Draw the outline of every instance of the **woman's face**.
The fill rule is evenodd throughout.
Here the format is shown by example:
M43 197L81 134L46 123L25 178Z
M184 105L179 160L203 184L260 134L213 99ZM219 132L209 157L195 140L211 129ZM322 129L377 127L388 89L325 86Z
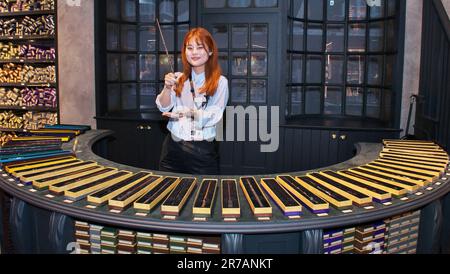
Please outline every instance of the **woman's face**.
M186 57L188 62L194 67L199 67L204 66L209 59L209 49L204 45L192 39L193 40L189 41L186 47Z

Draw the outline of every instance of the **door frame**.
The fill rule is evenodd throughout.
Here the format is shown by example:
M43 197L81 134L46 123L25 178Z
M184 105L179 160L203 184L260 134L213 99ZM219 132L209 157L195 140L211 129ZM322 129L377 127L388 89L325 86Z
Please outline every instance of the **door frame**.
M258 23L267 24L268 28L268 45L267 52L268 56L267 65L267 91L265 104L251 104L248 98L249 104L243 104L244 107L250 105L261 106L279 106L281 113L284 109L282 105L285 92L279 88L284 86L281 68L284 69L281 63L283 52L283 36L281 32L281 17L279 12L258 12L251 11L244 13L242 10L238 12L222 14L212 13L205 13L200 16L200 25L211 31L212 24L223 24L229 26L233 24L256 24ZM245 173L264 173L267 169L272 167L276 153L260 155L262 153L255 151L254 145L249 146L249 142L233 142L230 146L226 145L226 149L227 153L232 153L232 163L225 164L221 163L222 169L239 170ZM255 166L245 161L246 158L251 159L260 159L264 155L263 166ZM229 75L230 97L233 91L231 87L231 75ZM231 49L231 34L229 34L228 40ZM281 123L281 119L284 115L280 113L280 120L277 122ZM241 51L251 51L251 47ZM251 37L251 28L247 36ZM229 69L232 61L229 57ZM251 79L250 72L246 77ZM270 122L271 117L269 112L268 118ZM250 89L251 84L249 83L248 90ZM228 104L237 106L240 104ZM255 144L261 145L260 141ZM255 153L259 155L248 155ZM245 131L248 132L248 126ZM247 90L247 97L249 93Z
M281 66L282 46L281 41L283 37L280 32L281 27L280 22L280 17L279 13L260 13L251 12L247 13L236 13L224 14L208 13L200 15L200 25L209 30L212 24L238 24L242 23L245 24L260 23L267 24L269 33L268 36L268 51L267 76L268 80L267 89L267 106L280 106L281 110L281 104L280 95L284 92L278 89L283 83L280 82L282 74L280 70ZM251 35L251 31L249 29L249 36Z

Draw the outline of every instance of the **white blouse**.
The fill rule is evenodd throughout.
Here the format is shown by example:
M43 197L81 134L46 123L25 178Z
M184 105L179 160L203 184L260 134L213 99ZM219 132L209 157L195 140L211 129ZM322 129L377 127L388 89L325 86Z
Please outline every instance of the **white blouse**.
M195 94L195 103L191 91L189 80L185 81L180 97L177 97L175 91L171 91L170 96L170 103L167 107L163 107L160 102L161 94L156 97L156 105L161 112L171 112L175 114L196 110L196 119L184 116L180 118L171 118L168 124L167 129L171 132L173 137L187 141L200 141L207 140L212 141L216 136L216 126L221 120L229 98L228 81L224 76L220 77L218 87L216 93L209 98L207 105L202 106L201 102L206 100L206 95L197 92L204 85L205 79L205 73L197 74L192 70L192 79L194 84Z

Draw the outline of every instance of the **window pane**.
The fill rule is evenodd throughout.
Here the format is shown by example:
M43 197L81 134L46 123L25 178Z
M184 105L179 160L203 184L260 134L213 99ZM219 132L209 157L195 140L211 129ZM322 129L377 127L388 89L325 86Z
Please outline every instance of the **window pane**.
M320 56L309 56L307 57L306 72L306 82L309 83L321 83L322 81L322 57Z
M384 67L385 68L384 83L385 86L391 86L392 84L393 77L394 73L395 61L395 56L391 55L387 55L389 56L386 56L386 63Z
M348 51L351 52L363 52L365 51L366 39L366 29L364 24L350 24L348 28L349 28L348 39Z
M159 14L160 14L159 20L163 23L170 22L174 22L174 0L160 0Z
M292 57L292 67L291 71L292 75L292 83L302 83L303 81L303 55L293 54Z
M107 54L107 80L110 81L117 81L119 80L120 72L120 55L118 54Z
M156 56L154 55L140 55L140 80L156 80Z
M190 16L189 9L189 0L178 0L178 4L177 8L178 16L177 21L180 22L185 22L189 21L189 14Z
M121 100L122 106L122 110L132 110L136 109L137 104L136 85L137 84L122 84Z
M384 22L374 22L369 24L369 51L383 51L384 47Z
M349 13L349 20L362 20L366 19L367 11L367 5L365 0L350 0Z
M325 77L325 82L328 84L342 84L343 82L343 73L344 57L342 56L332 56L328 55L326 56Z
M108 112L111 112L120 111L120 85L118 84L109 84L107 87L107 104Z
M247 80L243 79L233 79L231 85L232 86L231 99L232 103L241 103L245 104L247 101Z
M228 49L228 30L227 25L214 25L212 29L212 34L218 46L218 48L223 49Z
M350 84L363 84L364 82L365 60L364 56L350 56L348 57L347 70L347 82Z
M328 20L339 21L343 21L345 18L345 0L328 0L326 1L327 5L327 18Z
M363 92L362 88L354 87L347 87L346 98L346 113L347 115L358 116L362 116L363 108Z
M327 39L326 52L343 52L344 50L344 38L345 34L344 25L329 24L328 26L327 24Z
M321 112L321 88L319 87L308 87L306 88L305 99L305 114L320 114Z
M278 5L278 0L255 0L255 7L277 7Z
M266 103L267 85L267 81L265 80L252 80L251 83L250 98L250 102L253 103Z
M156 8L155 1L157 0L139 0L139 20L142 22L155 22L156 15L155 12L156 12L155 9Z
M253 52L251 58L251 66L252 76L266 76L267 74L267 53L263 52Z
M228 6L233 8L237 8L250 7L251 1L252 0L228 0Z
M237 76L247 76L248 60L247 53L245 52L235 52L231 54L233 59L232 62L232 75Z
M304 9L305 1L303 0L293 0L293 17L301 19L305 18L304 17Z
M140 27L140 46L139 50L142 51L155 51L156 49L156 30L155 26L151 25L153 26L144 26Z
M291 115L298 115L303 114L303 102L302 91L302 87L292 87L291 96Z
M174 51L174 26L172 25L165 25L161 26L162 33L163 33L167 48L168 48L168 51ZM160 39L159 48L159 50L165 52L164 43L163 45L162 39Z
M140 84L140 109L148 109L156 107L155 101L157 95L156 88L155 84Z
M222 71L222 75L223 73L226 77L228 74L228 53L226 52L220 52L219 55L219 63L221 67Z
M174 58L173 54L169 55L169 59L165 54L159 56L159 69L160 73L159 78L161 80L163 80L166 74L171 72L171 67L170 63L173 62Z
M181 54L178 54L176 60L177 58L177 67L173 69L175 69L175 71L182 71L183 69L182 59Z
M118 50L119 48L119 26L118 24L108 23L107 26L107 50Z
M366 114L368 117L375 118L380 118L381 106L381 90L379 89L368 89L367 95L366 110Z
M325 87L324 98L324 114L332 115L336 115L341 114L342 100L342 88L338 87Z
M252 34L252 48L257 49L267 49L268 39L268 30L267 25L252 25L251 36Z
M182 51L183 45L184 39L186 35L189 31L189 25L178 25L177 36L178 37L177 46L176 50Z
M248 48L248 26L246 25L234 25L232 28L232 47L235 48Z
M221 8L225 7L226 0L204 0L204 7L207 8Z
M136 51L137 49L136 45L137 33L136 27L133 25L121 25L121 46L122 50L129 51Z
M314 0L312 1L308 1L308 20L323 20L323 0Z
M304 37L304 25L302 22L294 21L293 22L293 26L292 33L293 31L292 46L292 50L297 51L303 51Z
M284 74L286 83L292 83L292 63L291 59L293 55L291 54L287 54L286 57L287 57L286 64L287 73L285 75Z
M131 22L135 22L136 20L136 4L135 0L122 0L122 20Z
M136 79L136 71L137 65L136 56L134 55L122 55L121 71L122 73L122 81L135 81Z
M107 8L106 6L107 12L107 19L118 20L120 19L120 0L108 0L110 1L106 1L106 2Z
M369 56L368 61L368 84L371 85L381 85L383 69L383 56Z
M308 34L307 41L307 47L308 51L322 51L323 35L322 24L308 24L308 29L307 36Z

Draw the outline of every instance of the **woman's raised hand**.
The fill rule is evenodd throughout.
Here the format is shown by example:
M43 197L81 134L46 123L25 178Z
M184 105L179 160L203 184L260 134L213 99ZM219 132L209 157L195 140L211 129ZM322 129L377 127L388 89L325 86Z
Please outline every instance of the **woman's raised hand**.
M165 88L172 90L177 84L179 77L183 74L180 72L176 72L174 73L169 73L165 75Z

